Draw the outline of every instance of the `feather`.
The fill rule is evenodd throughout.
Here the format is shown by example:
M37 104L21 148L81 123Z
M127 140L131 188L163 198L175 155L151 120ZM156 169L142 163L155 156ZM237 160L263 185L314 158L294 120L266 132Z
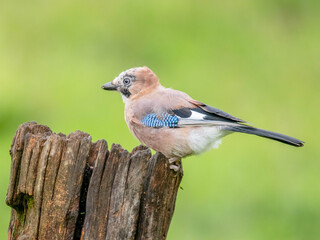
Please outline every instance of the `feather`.
M292 137L286 135L257 128L244 125L240 125L236 126L229 126L224 129L230 131L234 132L238 132L256 135L262 137L268 138L271 139L287 144L298 147L300 147L304 146L304 142Z
M153 113L149 114L146 115L146 116L142 118L141 123L148 127L157 128L167 127L172 128L177 127L178 119L179 118L175 115L171 115L167 113L162 114L159 116Z
M210 116L204 111L197 109L180 108L180 109L173 110L168 113L157 114L155 113L150 113L146 115L142 118L141 123L147 127L158 128L167 127L171 128L180 127L185 127L200 126L204 127L211 126L236 126L240 124L225 118L218 116Z
M189 102L195 105L200 112L201 110L207 113L208 117L220 117L226 120L228 120L234 122L247 123L246 121L242 120L231 115L218 109L207 105L201 102L191 99L190 98Z

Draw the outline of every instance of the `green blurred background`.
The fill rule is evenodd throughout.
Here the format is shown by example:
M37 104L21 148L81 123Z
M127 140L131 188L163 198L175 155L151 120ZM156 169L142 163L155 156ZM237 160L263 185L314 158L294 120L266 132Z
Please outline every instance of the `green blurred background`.
M306 141L305 148L296 148L257 137L239 134L226 137L219 149L210 151L200 156L189 157L183 160L184 176L177 200L176 209L167 239L188 240L201 239L235 240L286 239L320 239L320 153L318 144L320 115L320 2L300 0L180 1L60 1L1 1L0 6L0 212L0 239L5 239L11 210L4 203L9 178L10 162L9 150L12 139L20 123L33 120L49 126L53 131L67 133L80 129L91 134L94 141L104 138L110 143L119 143L129 150L140 143L128 131L123 115L124 106L119 94L102 91L100 87L104 83L110 81L122 71L131 67L147 65L158 75L163 85L184 91L196 99L223 110L263 128L288 134Z

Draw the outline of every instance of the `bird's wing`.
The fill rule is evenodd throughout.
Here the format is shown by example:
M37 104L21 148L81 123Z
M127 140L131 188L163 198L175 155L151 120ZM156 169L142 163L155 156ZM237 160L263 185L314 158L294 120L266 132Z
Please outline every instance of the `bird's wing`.
M163 111L159 112L157 111L149 112L141 118L141 123L146 126L156 128L166 127L173 128L179 127L202 126L237 126L246 122L242 120L220 110L206 105L200 102L190 99L188 104L184 106L171 106L171 108L167 108Z
M193 99L185 93L177 90L163 88L160 90L140 99L138 103L134 105L133 111L135 116L132 120L139 124L142 124L148 127L154 127L158 128L163 127L168 127L173 128L177 127L200 126L232 126L241 124L246 122L227 113L215 108L209 106Z
M237 126L242 123L246 123L244 121L234 117L218 109L205 105L205 109L199 106L192 108L184 108L176 109L172 110L174 114L178 117L178 122L177 127L200 126Z

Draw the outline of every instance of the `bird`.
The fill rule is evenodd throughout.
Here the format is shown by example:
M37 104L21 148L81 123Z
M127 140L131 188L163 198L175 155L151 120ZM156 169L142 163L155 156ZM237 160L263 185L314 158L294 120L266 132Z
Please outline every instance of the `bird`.
M120 73L114 80L103 85L101 89L120 92L125 106L124 113L126 123L130 131L141 143L158 152L160 152L168 159L170 168L177 172L181 169L181 159L190 155L197 155L214 148L218 147L223 137L235 132L250 134L278 141L292 146L299 147L304 146L304 142L295 138L286 135L257 128L252 126L247 122L218 109L205 104L192 98L187 94L183 92L162 86L157 76L147 66L131 68Z

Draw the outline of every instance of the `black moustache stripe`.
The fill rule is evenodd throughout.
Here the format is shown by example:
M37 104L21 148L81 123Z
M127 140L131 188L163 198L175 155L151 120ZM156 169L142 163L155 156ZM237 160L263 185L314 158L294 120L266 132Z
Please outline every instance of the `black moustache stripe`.
M122 90L121 88L121 93L128 98L129 98L131 94L128 89L124 88Z

